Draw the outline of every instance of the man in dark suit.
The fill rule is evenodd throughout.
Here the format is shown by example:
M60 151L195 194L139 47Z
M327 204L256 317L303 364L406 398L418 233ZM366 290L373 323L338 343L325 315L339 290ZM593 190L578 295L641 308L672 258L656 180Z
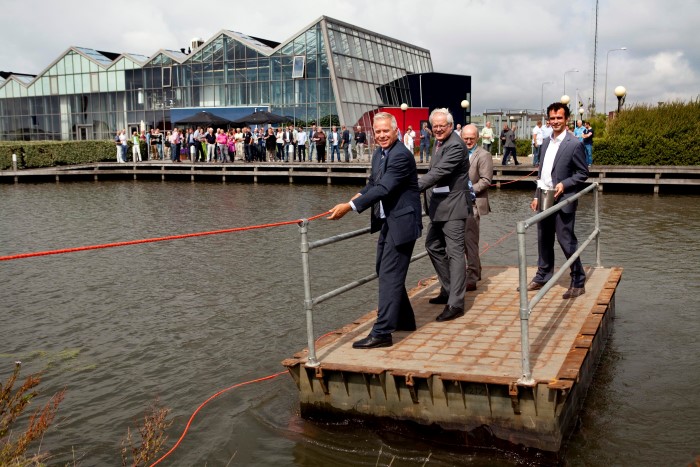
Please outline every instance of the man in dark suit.
M476 290L477 281L481 280L481 266L479 252L480 218L490 213L490 208L488 192L493 175L493 159L490 153L483 148L477 145L479 134L478 128L473 123L463 127L461 136L467 147L469 162L469 178L475 198L473 205L473 215L468 217L466 222L465 245L467 260L467 274L466 291Z
M428 212L431 221L425 244L441 285L441 290L439 295L428 301L433 304L445 304L444 310L435 320L440 321L448 321L464 315L464 297L466 288L465 231L465 221L471 214L471 201L468 195L468 180L469 162L465 143L453 129L453 117L447 109L434 109L429 118L436 141L436 148L430 163L430 170L419 179L419 190L423 191L432 187Z
M368 337L352 343L354 348L365 348L387 347L393 345L392 336L393 331L411 331L416 329L414 313L405 288L406 276L416 239L421 235L422 227L420 198L418 188L416 165L414 157L398 140L398 129L396 120L391 114L380 112L374 116L374 136L378 146L372 159L372 168L367 185L348 202L339 204L332 208L328 219L340 219L351 210L361 212L371 207L371 232L380 232L377 245L376 269L379 279L379 294L377 319Z
M566 123L571 113L566 105L556 102L547 107L547 112L553 132L550 138L544 140L540 153L540 161L538 177L538 188L530 206L533 211L539 211L542 207L538 198L546 199L547 192L554 191L555 204L570 197L582 189L588 176L588 172L583 144L567 130ZM527 290L538 290L552 277L554 269L554 243L555 235L567 259L577 250L578 243L574 230L577 203L576 201L538 223L538 272L528 285ZM585 293L585 273L579 257L571 266L571 281L569 289L563 295L564 299L574 298Z
M341 133L341 146L343 149L345 156L345 162L350 162L351 157L350 156L350 152L351 148L350 146L351 140L351 136L349 131L343 124Z

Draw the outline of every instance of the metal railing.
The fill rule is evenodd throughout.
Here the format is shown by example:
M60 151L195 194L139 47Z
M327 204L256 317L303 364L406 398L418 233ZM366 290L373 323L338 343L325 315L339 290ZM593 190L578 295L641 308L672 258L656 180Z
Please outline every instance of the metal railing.
M299 224L301 239L301 245L302 263L304 283L304 307L306 315L307 325L308 355L306 367L316 367L320 365L316 355L313 319L313 307L329 299L344 293L374 280L378 277L376 273L360 278L312 299L310 282L309 254L311 250L317 248L370 233L370 227L340 234L323 239L311 242L308 241L308 231L309 221L303 218ZM424 257L428 254L426 250L423 252L412 256L410 262L413 262Z
M596 268L601 268L600 253L599 193L597 183L593 183L575 195L525 220L517 223L519 281L521 337L522 376L517 382L524 385L534 385L530 366L529 343L529 316L533 308L554 285L594 239L596 243ZM528 302L527 287L527 272L525 240L525 235L528 228L559 211L564 207L574 202L590 191L594 191L594 230L572 255L544 285L532 299Z

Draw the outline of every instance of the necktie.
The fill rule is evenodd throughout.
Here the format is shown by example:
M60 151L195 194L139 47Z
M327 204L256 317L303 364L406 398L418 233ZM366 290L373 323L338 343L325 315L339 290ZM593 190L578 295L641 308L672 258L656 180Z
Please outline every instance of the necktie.
M381 158L378 166L376 175L374 178L377 184L381 178L383 174L386 155L386 151L381 151ZM373 207L373 212L376 219L381 219L380 202L376 202Z

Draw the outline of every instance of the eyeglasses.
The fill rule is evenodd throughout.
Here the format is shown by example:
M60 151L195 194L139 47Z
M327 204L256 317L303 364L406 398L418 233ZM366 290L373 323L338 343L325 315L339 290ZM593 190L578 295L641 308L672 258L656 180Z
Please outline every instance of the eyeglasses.
M478 138L474 137L463 137L463 140L475 140Z
M444 125L434 125L432 126L433 130L438 131L444 130L449 128L450 126L451 128L451 124L448 124Z

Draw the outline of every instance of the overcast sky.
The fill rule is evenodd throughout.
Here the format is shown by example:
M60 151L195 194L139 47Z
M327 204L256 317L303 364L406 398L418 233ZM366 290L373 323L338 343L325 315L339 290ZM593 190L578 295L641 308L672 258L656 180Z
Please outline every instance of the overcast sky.
M472 76L472 111L480 115L486 108L539 109L542 96L546 105L564 94L564 75L567 70L579 69L566 75L566 93L573 98L577 88L586 106L592 98L595 30L595 0L559 1L488 0L422 1L391 1L369 0L235 2L222 0L199 2L175 0L160 2L125 0L114 2L69 0L53 3L36 0L0 0L3 12L0 18L4 46L0 50L0 70L38 74L70 46L80 46L113 52L129 52L150 56L162 48L178 50L195 37L209 39L222 28L281 42L305 28L323 14L430 50L435 71ZM632 3L620 0L599 0L596 104L599 111L603 110L606 57L609 56L607 108L617 106L613 88L623 84L628 91L627 102L655 104L660 101L696 99L700 93L700 0L639 0ZM606 52L625 46L627 51Z

